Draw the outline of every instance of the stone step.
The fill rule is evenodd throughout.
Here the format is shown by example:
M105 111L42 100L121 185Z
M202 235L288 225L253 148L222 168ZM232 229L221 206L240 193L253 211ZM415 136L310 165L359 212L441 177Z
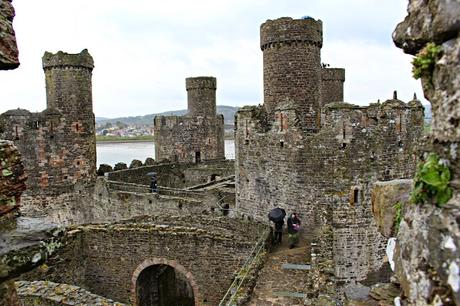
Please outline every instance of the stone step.
M311 265L307 264L294 264L286 263L282 265L283 270L284 269L288 269L303 270L309 270L311 269Z
M275 291L271 293L274 295L272 296L285 297L290 297L301 298L305 298L306 296L306 294L304 293L293 292L283 291Z

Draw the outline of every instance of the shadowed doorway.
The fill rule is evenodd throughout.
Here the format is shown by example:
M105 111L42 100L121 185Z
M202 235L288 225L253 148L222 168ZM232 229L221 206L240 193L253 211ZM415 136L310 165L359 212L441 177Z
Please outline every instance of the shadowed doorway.
M142 306L190 306L195 305L194 300L194 296L192 288L184 275L177 271L173 267L163 264L148 266L139 275L136 282L137 305Z

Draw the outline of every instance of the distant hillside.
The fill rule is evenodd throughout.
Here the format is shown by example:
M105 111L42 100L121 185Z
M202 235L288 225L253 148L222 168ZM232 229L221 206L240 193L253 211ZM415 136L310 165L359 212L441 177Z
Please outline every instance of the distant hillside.
M178 110L174 111L170 111L161 113L150 114L142 116L123 117L115 118L110 118L96 117L96 124L99 125L109 123L113 124L117 122L121 122L130 126L137 125L139 126L144 125L152 125L154 117L158 115L178 115L178 116L186 114L187 110ZM224 125L234 125L234 114L238 111L239 107L226 106L222 105L217 105L217 113L223 114L224 118Z

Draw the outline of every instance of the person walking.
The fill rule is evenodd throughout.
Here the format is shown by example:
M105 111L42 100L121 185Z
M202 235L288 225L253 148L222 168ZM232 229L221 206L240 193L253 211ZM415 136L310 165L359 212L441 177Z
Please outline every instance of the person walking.
M286 213L284 209L278 207L271 210L268 215L268 219L274 223L274 244L283 242L282 241L282 236L284 224L284 219L286 215Z
M289 248L293 248L298 245L299 241L299 234L301 221L300 220L295 212L293 212L289 217L287 220L288 231L289 243Z
M277 243L281 244L282 240L282 236L284 224L284 219L282 219L275 222L274 241L275 245Z

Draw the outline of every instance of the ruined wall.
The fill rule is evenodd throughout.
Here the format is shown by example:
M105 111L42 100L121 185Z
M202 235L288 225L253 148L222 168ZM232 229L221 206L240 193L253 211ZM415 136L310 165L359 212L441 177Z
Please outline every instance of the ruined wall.
M13 212L18 210L20 201L20 197L22 193L26 188L25 181L27 177L24 172L24 167L21 160L21 156L19 152L12 142L0 140L0 215L1 221Z
M159 258L176 268L180 265L189 273L188 279L192 278L195 282L195 289L200 298L200 303L206 300L210 305L217 305L230 284L234 273L238 271L242 261L249 253L258 236L266 228L256 224L235 220L192 216L180 217L163 216L154 218L139 219L123 224L101 225L92 225L75 228L71 233L72 239L67 248L72 248L76 253L62 252L46 263L50 268L48 272L35 271L25 277L30 280L39 279L76 285L103 296L124 302L133 301L136 271L147 261L154 262ZM83 272L65 268L68 266L72 267L80 264ZM76 274L84 275L83 279Z
M96 174L96 152L94 126L94 115L92 111L91 84L91 73L93 66L93 60L85 49L79 54L69 54L61 52L54 54L46 52L43 58L43 66L46 78L47 94L47 109L40 113L31 113L26 110L17 109L8 111L0 115L0 127L1 137L13 141L23 156L25 166L25 170L28 175L26 195L44 194L55 195L65 193L77 183L86 184L94 182Z
M111 181L115 181L139 184L146 185L150 185L150 178L146 173L157 172L158 186L173 188L184 188L208 182L213 174L220 177L224 177L234 175L234 161L220 160L222 161L209 161L197 164L193 163L166 163L153 166L145 166L132 169L121 170L108 173L108 179Z
M215 96L216 84L216 79L213 77L197 77L186 79L186 86L188 98L188 113L184 116L156 116L154 120L155 155L157 160L162 160L167 159L174 162L196 162L219 159L225 159L224 142L224 120L223 115L216 115L216 100Z
M404 215L397 238L397 245L395 254L396 274L403 290L403 300L410 304L419 305L460 305L460 231L459 227L460 215L459 175L460 171L459 148L460 96L460 37L460 3L456 1L433 0L421 1L409 0L408 15L403 22L399 24L393 34L394 43L406 52L414 55L421 51L427 43L431 42L438 46L440 53L436 56L427 57L427 52L421 52L417 56L431 63L421 72L421 79L425 96L431 102L433 115L432 130L426 144L425 151L436 153L451 170L450 186L453 190L453 197L441 208L434 205L432 199L422 205L409 205Z
M29 217L39 217L58 224L68 224L106 223L129 219L137 216L150 215L213 215L222 216L224 212L222 206L229 202L229 207L234 209L234 198L218 191L192 191L177 189L170 189L160 190L160 193L151 193L148 186L107 180L103 178L99 178L94 186L88 187L76 187L71 192L50 196L45 195L23 196L23 200L28 204L21 207L21 215Z
M0 27L1 31L0 42L0 70L14 69L19 66L18 53L15 34L12 24L15 13L14 9L11 3L13 0L5 0L0 2Z

